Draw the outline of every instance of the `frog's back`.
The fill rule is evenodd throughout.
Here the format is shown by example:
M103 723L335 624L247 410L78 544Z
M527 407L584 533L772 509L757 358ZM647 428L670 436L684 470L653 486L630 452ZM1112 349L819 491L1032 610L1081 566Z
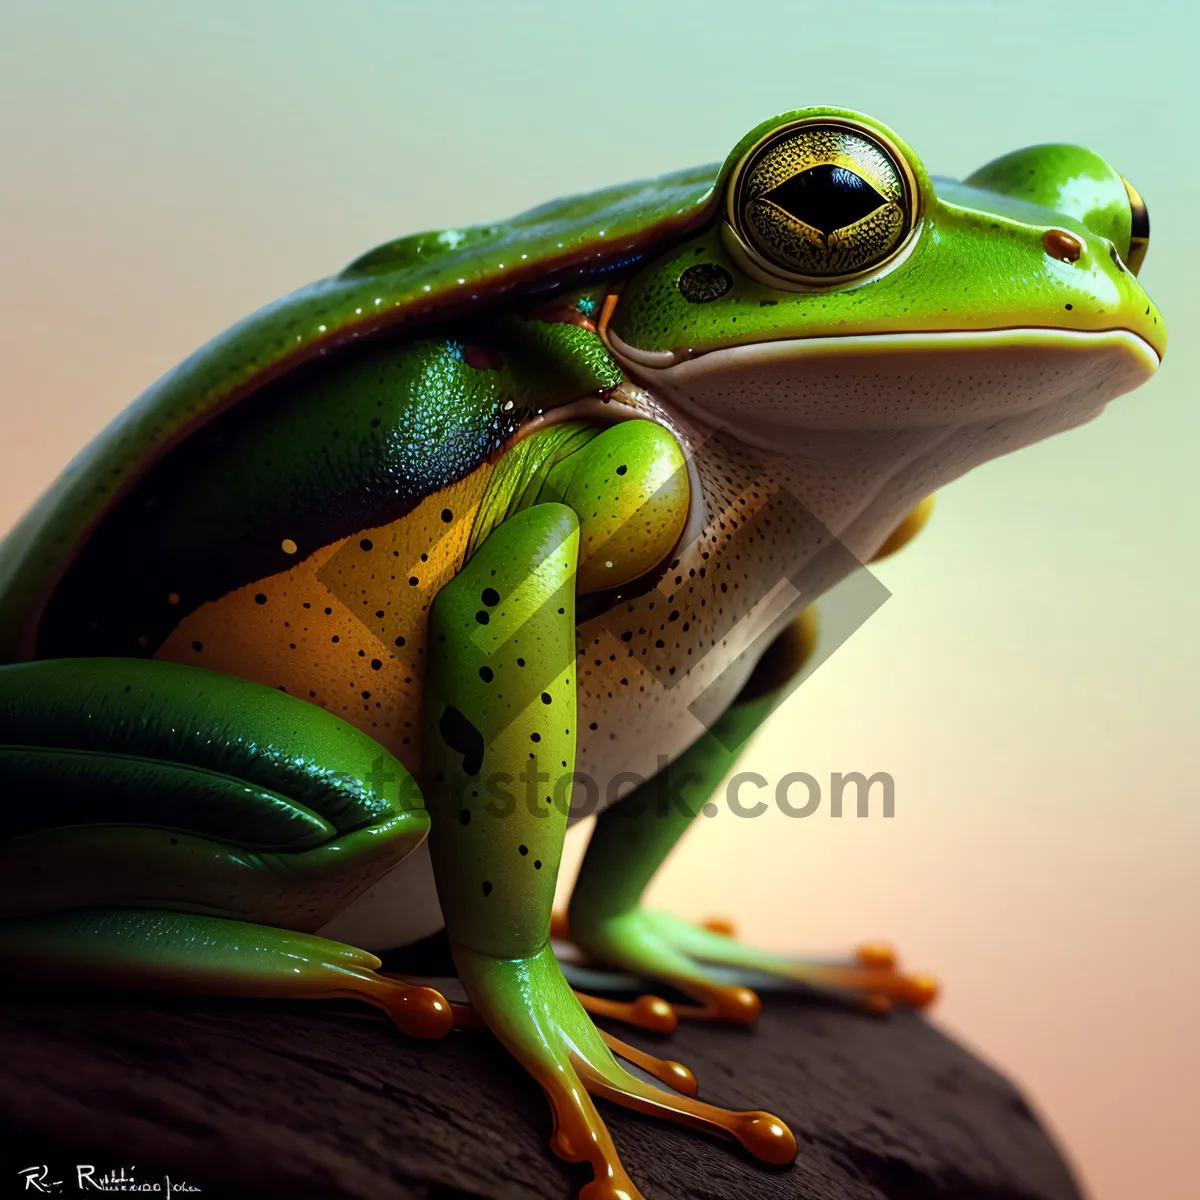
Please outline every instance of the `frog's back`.
M710 166L554 202L500 224L414 235L375 249L335 276L295 292L229 328L161 378L88 446L0 545L0 663L34 657L44 616L59 584L98 529L144 476L221 416L319 371L326 362L385 351L384 342L419 339L429 325L494 311L513 297L580 281L640 256L662 239L695 226L708 216L717 169ZM479 428L478 396L449 402L440 425L422 426L403 413L414 449L399 483L409 510L443 487L469 479L524 415L514 407L496 414L486 431Z

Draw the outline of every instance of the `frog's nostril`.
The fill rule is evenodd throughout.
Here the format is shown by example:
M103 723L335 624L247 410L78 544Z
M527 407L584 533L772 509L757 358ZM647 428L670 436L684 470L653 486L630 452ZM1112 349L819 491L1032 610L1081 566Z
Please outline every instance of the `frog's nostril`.
M1042 244L1047 254L1059 260L1072 263L1078 261L1084 252L1084 244L1077 236L1065 230L1057 228L1053 228L1046 231L1042 238Z

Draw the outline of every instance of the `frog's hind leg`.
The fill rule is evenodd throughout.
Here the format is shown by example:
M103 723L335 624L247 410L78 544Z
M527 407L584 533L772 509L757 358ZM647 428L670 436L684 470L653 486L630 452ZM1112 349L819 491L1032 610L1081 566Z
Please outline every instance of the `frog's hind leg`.
M374 956L313 933L409 854L425 838L429 823L418 789L402 767L371 738L313 705L257 684L197 668L139 660L83 659L35 662L0 668L0 974L53 984L112 986L238 996L354 996L384 1009L403 1029L431 1034L450 1028L450 1007L437 993L380 977Z
M435 990L379 975L380 960L366 951L310 934L209 915L148 909L114 908L71 910L0 922L0 976L64 988L92 987L259 999L351 999L368 1003L383 1011L406 1035L426 1038L443 1036L453 1025L449 1003Z
M852 959L830 962L794 958L741 944L726 930L707 928L640 906L641 895L651 878L734 763L742 747L786 694L789 682L809 658L816 639L816 615L808 609L775 641L738 700L706 734L663 772L599 817L570 902L569 915L559 926L591 960L644 980L665 983L697 1004L674 1006L679 1017L750 1023L762 1008L757 994L728 976L765 975L811 988L879 1012L898 1004L917 1008L927 1006L936 995L936 984L926 976L901 973L890 950L877 945L863 946Z

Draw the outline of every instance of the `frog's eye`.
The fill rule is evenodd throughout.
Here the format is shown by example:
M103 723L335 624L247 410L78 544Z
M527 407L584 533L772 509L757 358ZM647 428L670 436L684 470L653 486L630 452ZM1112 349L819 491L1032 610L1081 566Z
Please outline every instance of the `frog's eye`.
M774 131L750 150L735 169L729 186L727 219L750 260L770 274L817 285L835 283L875 270L901 249L915 226L915 182L902 156L874 131L844 123L819 120L788 125Z
M1150 234L1150 224L1147 206L1138 191L1121 175L1128 197L1131 215L1131 229L1129 247L1126 257L1126 262L1130 271L1136 276L1139 272L1148 250Z

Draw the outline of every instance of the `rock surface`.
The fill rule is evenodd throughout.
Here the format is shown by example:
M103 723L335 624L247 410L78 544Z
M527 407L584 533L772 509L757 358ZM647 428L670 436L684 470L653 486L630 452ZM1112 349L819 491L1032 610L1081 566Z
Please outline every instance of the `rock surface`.
M44 1163L59 1196L77 1195L75 1165L131 1171L138 1180L170 1178L202 1189L200 1195L444 1200L573 1197L588 1173L549 1154L549 1113L539 1091L488 1035L457 1030L442 1042L409 1042L386 1025L309 1005L106 997L81 1003L67 995L8 991L0 1001L0 1195L28 1194L17 1171ZM753 1031L684 1024L669 1040L612 1028L627 1040L693 1067L705 1099L739 1108L767 1108L787 1120L801 1145L797 1161L786 1169L762 1168L728 1144L602 1105L624 1163L649 1200L779 1198L809 1200L1079 1200L1069 1170L1015 1087L922 1019L909 1014L877 1019L798 999L771 996Z

